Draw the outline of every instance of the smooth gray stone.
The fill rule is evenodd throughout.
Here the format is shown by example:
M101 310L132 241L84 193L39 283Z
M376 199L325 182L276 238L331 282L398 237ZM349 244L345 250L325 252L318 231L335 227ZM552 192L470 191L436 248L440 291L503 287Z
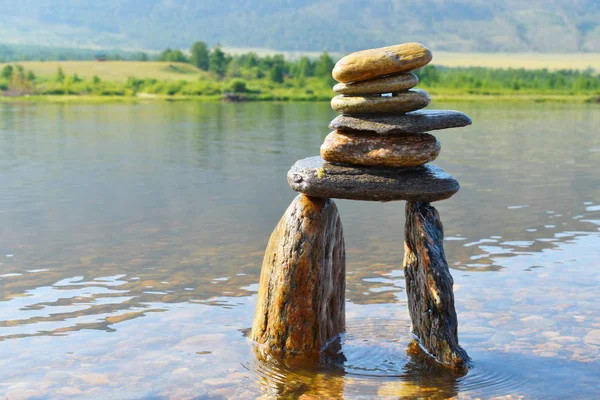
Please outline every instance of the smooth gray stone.
M329 128L348 132L363 131L375 133L382 135L391 135L412 134L450 128L463 127L471 124L472 120L465 114L461 112L452 110L420 110L407 113L403 115L340 115L330 122Z
M449 198L459 190L459 184L457 180L438 167L428 164L413 168L388 168L353 166L331 164L325 161L320 157L311 157L297 161L288 172L287 176L289 185L296 191L315 197L335 198L370 201L385 201L404 200L422 202L431 202Z
M430 97L427 92L421 89L410 89L407 91L399 93L395 93L391 96L350 96L338 95L332 98L331 102L331 106L334 111L343 114L389 114L396 115L422 109L428 106L430 102Z
M395 93L408 90L414 87L418 84L418 77L414 74L409 72L396 75L384 77L366 81L351 83L338 83L333 87L333 91L339 94L348 95L367 95L372 94Z

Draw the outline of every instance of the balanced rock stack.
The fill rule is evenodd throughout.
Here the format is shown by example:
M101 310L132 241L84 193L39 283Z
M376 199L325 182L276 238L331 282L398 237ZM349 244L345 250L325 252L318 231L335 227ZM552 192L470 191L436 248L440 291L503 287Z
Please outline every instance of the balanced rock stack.
M418 78L410 71L423 67L431 61L432 55L429 49L418 43L409 43L357 52L344 57L335 65L333 76L339 83L332 88L338 95L331 100L332 109L342 114L330 122L329 128L335 130L326 137L321 147L321 158L310 158L298 161L288 175L288 181L293 189L311 196L381 201L404 200L429 202L448 198L458 191L459 185L455 179L438 168L427 164L435 159L440 152L440 142L429 131L465 126L471 124L470 118L463 113L455 111L423 110L430 102L430 97L424 90L413 89L418 83Z
M470 359L458 343L456 314L452 289L453 283L444 254L442 225L437 211L429 202L447 199L459 190L458 180L430 164L440 153L440 144L430 131L471 125L470 117L458 111L422 111L430 102L430 96L423 90L414 89L419 80L411 71L421 68L431 61L432 55L429 49L417 42L357 52L344 57L335 65L333 76L339 83L333 89L338 94L331 102L332 108L342 114L329 123L330 132L321 147L320 156L297 160L288 173L288 184L300 193L289 207L271 236L263 262L256 309L251 338L261 345L260 349L280 355L284 358L317 354L343 331L345 322L345 249L341 220L332 198L374 201L406 200L404 273L413 333L417 337L419 347L424 349L438 361L457 370L466 370Z

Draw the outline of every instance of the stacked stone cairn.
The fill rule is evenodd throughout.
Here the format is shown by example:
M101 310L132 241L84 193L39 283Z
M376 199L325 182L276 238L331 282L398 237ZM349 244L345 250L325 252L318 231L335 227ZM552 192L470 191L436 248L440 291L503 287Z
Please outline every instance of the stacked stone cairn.
M325 138L320 150L321 156L298 160L288 173L288 184L300 194L291 204L271 236L262 267L257 306L251 336L263 351L274 352L284 359L317 355L345 329L345 252L341 220L332 198L372 201L406 200L406 211L404 271L413 335L417 338L410 348L423 350L439 362L456 370L466 370L470 359L458 343L456 314L452 289L453 281L448 268L443 249L443 228L437 211L429 202L447 199L459 190L457 179L430 164L440 153L440 144L430 131L471 125L471 119L461 112L446 110L423 110L431 100L424 90L414 89L419 79L411 71L424 67L432 60L432 52L420 43L408 43L357 52L340 59L331 74L338 83L332 88L338 95L331 100L331 107L341 114L330 123L329 128L334 130Z

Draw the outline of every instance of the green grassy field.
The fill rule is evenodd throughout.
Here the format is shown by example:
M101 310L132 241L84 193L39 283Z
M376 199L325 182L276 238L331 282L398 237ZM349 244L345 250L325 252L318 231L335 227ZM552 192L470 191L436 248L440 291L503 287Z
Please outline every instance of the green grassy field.
M592 68L600 72L600 53L463 53L439 51L434 51L432 64L450 67L466 67L511 68L540 69L546 68L550 70L567 69L582 69ZM315 58L319 56L321 52L284 52L266 49L244 48L231 48L223 48L227 53L239 55L252 51L261 56L266 56L278 54L284 54L286 58L297 59L304 55ZM337 60L346 54L330 53Z
M301 79L294 75L294 63L275 81L268 66L239 68L235 74L218 74L200 70L190 64L173 62L107 61L32 61L11 63L14 72L8 78L0 76L0 102L29 101L73 102L78 101L98 102L115 101L178 101L187 100L216 101L226 94L236 93L246 100L265 101L326 101L334 95L331 89L332 81L326 72L318 76L310 75ZM600 55L528 55L510 56L506 54L462 54L438 52L438 62L450 66L483 66L488 68L445 68L426 67L417 72L422 80L419 87L428 91L434 101L485 101L514 100L534 102L597 102L600 97L599 75L584 70L590 67L600 69ZM567 68L580 71L547 72L539 68L551 70ZM530 65L531 71L507 69ZM59 68L64 72L61 78L57 74ZM8 64L0 64L1 71Z
M588 68L592 68L597 71L600 71L600 54L596 53L566 53L562 54L552 53L464 53L442 52L435 52L432 64L450 67L476 67L499 68L512 68L541 69L546 68L550 70L569 69L573 69L584 70Z
M159 62L113 61L50 61L46 62L38 61L24 61L26 62L9 63L22 65L26 70L30 70L40 77L47 77L54 76L60 66L66 75L72 75L76 74L82 78L86 79L90 79L94 76L98 76L101 80L112 82L124 82L130 77L135 77L139 79L144 79L148 78L155 79L162 81L185 80L190 81L196 80L206 74L190 64L182 63ZM0 70L5 65L0 63Z
M90 79L95 75L104 80L114 82L124 82L130 77L141 79L149 78L168 81L177 80L194 81L206 74L189 64L181 63L157 62L116 61L50 61L46 62L34 61L18 62L27 70L31 70L37 75L43 77L53 76L59 67L68 75L76 74L85 79ZM467 53L435 52L432 64L453 67L465 67L478 66L492 68L516 68L537 69L546 68L550 70L565 69L582 69L592 68L600 72L600 54L592 53L549 54L531 53ZM233 49L232 54L247 52L249 49ZM276 52L264 49L259 55L275 54ZM299 57L299 52L287 55L293 58ZM0 63L0 69L6 64Z

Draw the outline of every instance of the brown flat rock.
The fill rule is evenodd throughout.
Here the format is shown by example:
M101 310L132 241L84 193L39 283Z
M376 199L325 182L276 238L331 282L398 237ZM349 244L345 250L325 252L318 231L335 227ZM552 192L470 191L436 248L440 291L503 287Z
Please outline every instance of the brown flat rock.
M340 115L330 122L329 128L347 132L360 131L374 133L382 135L393 135L412 134L436 130L467 126L472 123L471 119L465 114L461 112L450 110L419 110L400 115Z
M333 88L334 92L345 95L380 94L398 92L407 90L416 86L419 81L417 76L412 73L401 73L401 74L365 81L353 83L338 83Z
M338 165L326 162L320 157L310 157L296 162L287 174L289 186L296 191L315 197L335 198L370 201L388 201L401 200L427 202L431 202L449 198L459 190L459 184L456 179L439 168L430 164L412 168L389 168L350 166Z
M406 72L420 68L428 64L432 59L432 53L428 48L419 43L413 42L397 45L361 51L350 54L344 57L337 62L332 72L332 76L336 81L346 83L363 81L386 75L394 74L402 72Z
M336 112L347 114L397 114L404 113L421 109L427 106L430 101L430 97L424 90L418 89L412 89L406 92L396 94L393 96L349 96L339 95L334 97L331 101L331 106Z
M392 136L388 137L363 135L333 131L326 138L320 149L321 157L327 162L365 166L402 167L413 167L422 165L435 159L440 151L440 144L435 137L429 134L409 135L396 137Z

